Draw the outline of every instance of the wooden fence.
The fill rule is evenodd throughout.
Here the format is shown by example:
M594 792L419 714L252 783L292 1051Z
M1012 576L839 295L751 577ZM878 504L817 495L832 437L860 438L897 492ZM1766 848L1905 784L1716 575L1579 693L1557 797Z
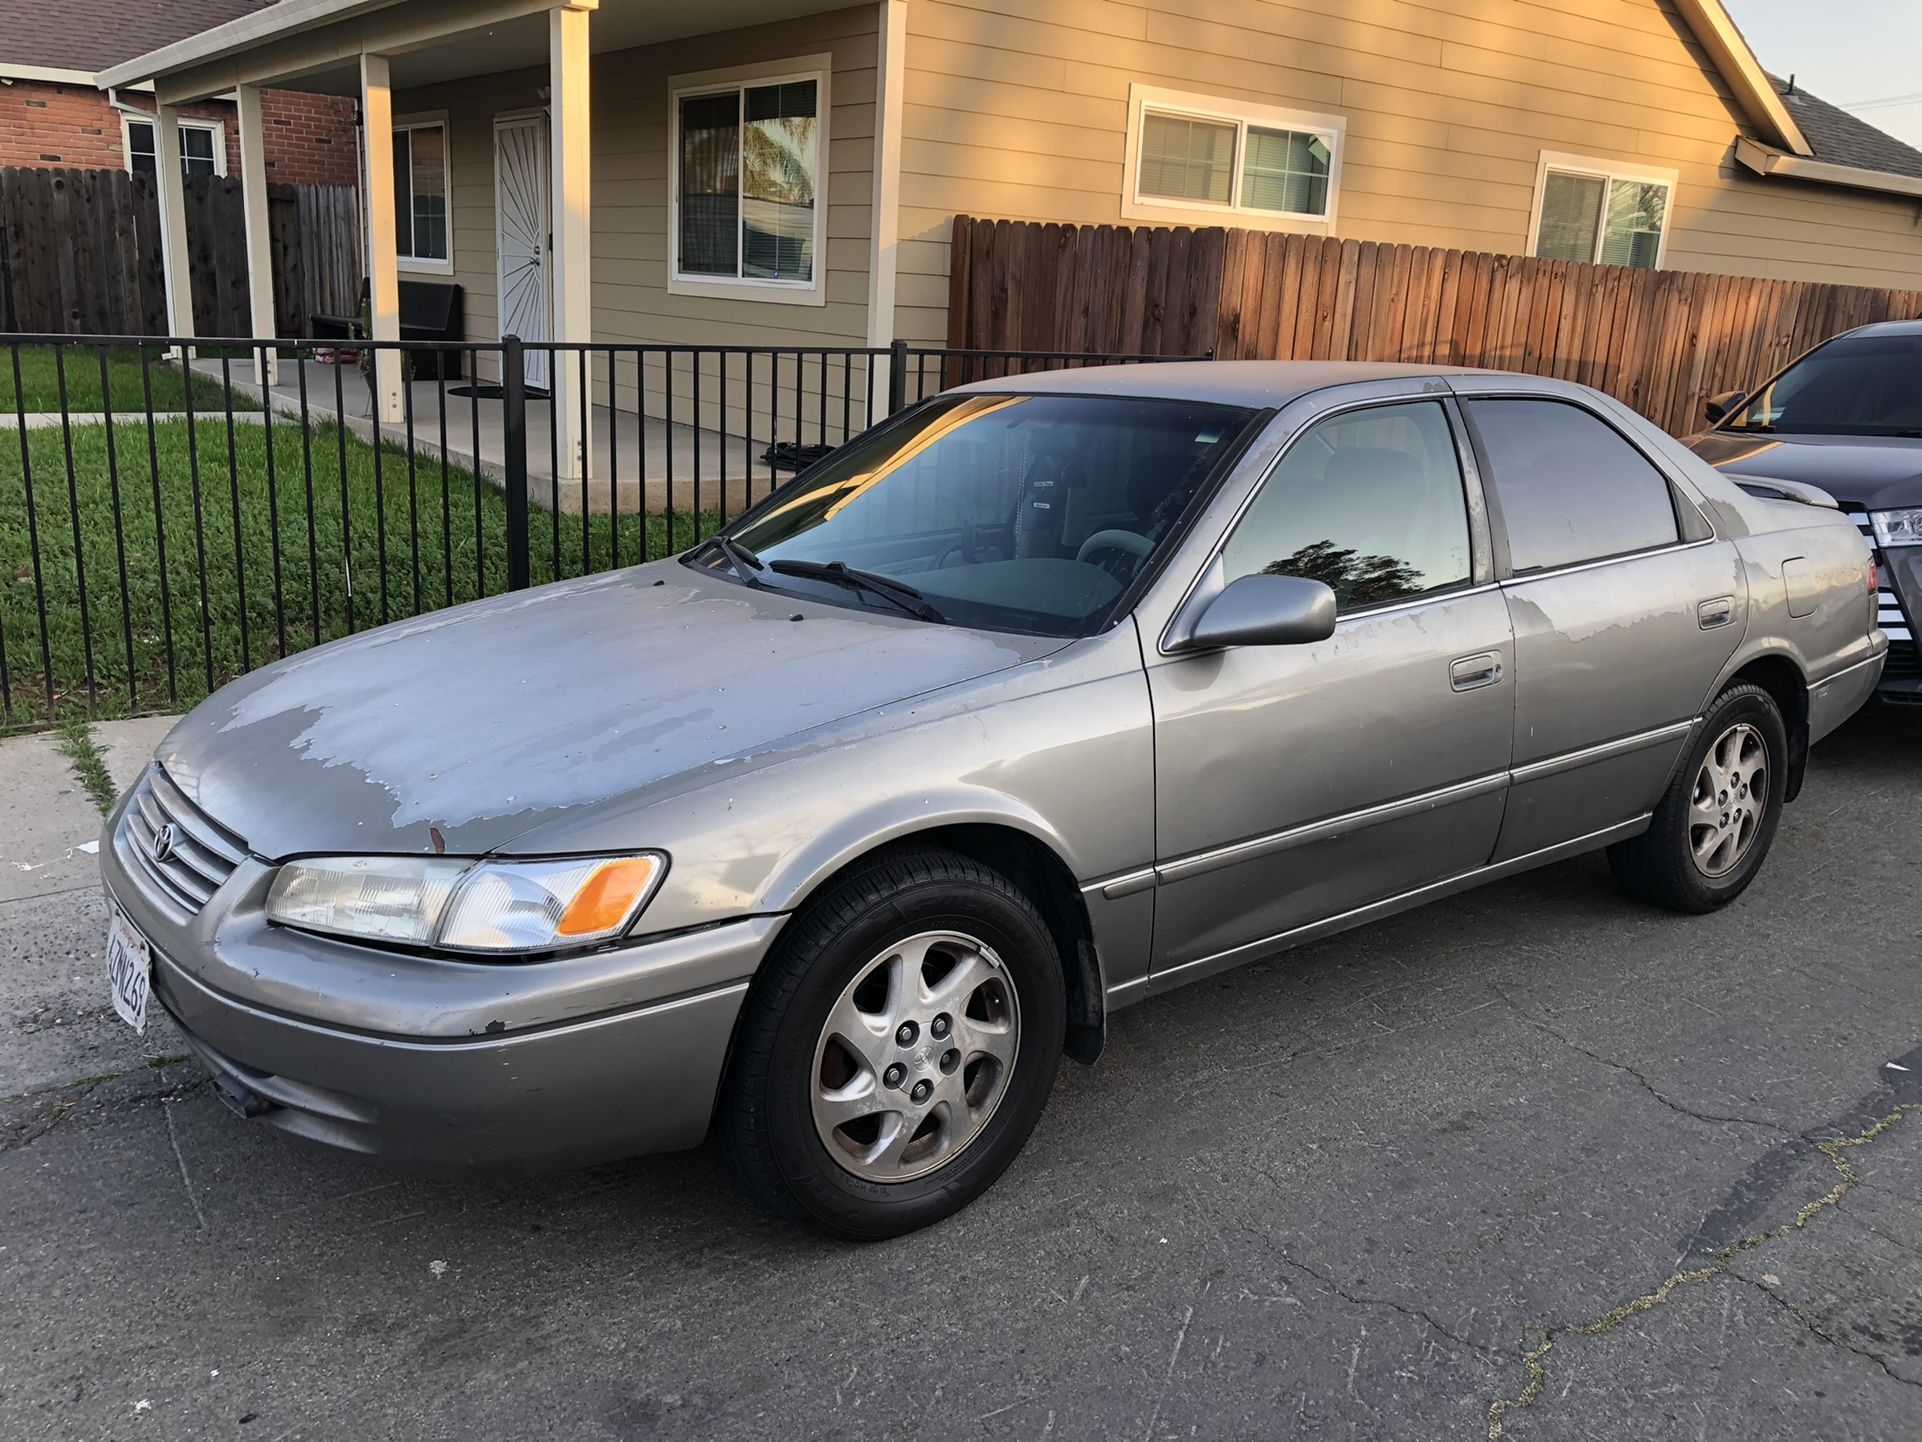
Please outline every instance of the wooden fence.
M117 170L0 169L0 301L11 295L12 316L0 315L0 326L26 332L163 335L168 332L157 198L153 179ZM305 336L313 314L350 314L358 309L362 271L357 195L353 187L305 187L269 186L269 233L274 269L276 328L281 335ZM197 334L211 336L252 335L240 180L196 175L185 184L189 259Z
M1424 247L1228 229L1089 227L957 218L953 229L948 342L951 347L1215 355L1220 358L1381 360L1498 368L1571 379L1610 393L1676 435L1701 429L1703 399L1721 390L1751 387L1796 354L1827 337L1871 321L1922 316L1922 293L1674 271L1655 271Z

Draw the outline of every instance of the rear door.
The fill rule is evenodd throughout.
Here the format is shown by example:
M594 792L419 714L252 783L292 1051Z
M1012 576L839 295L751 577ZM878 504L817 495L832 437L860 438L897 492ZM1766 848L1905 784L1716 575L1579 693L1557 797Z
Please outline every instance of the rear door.
M1144 636L1156 728L1157 988L1248 960L1306 926L1483 866L1496 844L1514 719L1508 609L1494 584L1478 493L1465 483L1458 420L1446 399L1429 398L1345 409L1307 425L1266 477L1208 564L1222 567L1221 584L1261 571L1322 579L1337 591L1336 633L1324 642L1167 655Z
M1716 537L1702 512L1653 460L1602 412L1569 395L1464 395L1463 406L1476 442L1489 505L1497 565L1514 632L1516 725L1510 796L1496 860L1508 860L1633 823L1654 807L1713 683L1746 630L1746 591L1735 546Z

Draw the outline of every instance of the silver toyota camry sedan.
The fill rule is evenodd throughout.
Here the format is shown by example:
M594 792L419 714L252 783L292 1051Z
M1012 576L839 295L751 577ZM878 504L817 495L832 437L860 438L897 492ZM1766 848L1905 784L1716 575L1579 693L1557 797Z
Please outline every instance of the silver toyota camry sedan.
M902 1234L962 1207L1005 1170L1038 1122L1062 1056L1094 1063L1114 1009L1316 937L1598 847L1627 891L1682 914L1726 906L1755 879L1814 744L1872 694L1884 661L1872 560L1858 529L1820 494L1784 481L1742 489L1618 403L1577 385L1507 374L1345 364L1235 363L1096 368L961 388L906 411L817 464L714 539L679 558L447 610L300 654L232 684L179 723L106 826L110 988L130 1021L164 1008L236 1112L308 1139L424 1171L554 1167L694 1145L715 1130L762 1202L849 1239Z

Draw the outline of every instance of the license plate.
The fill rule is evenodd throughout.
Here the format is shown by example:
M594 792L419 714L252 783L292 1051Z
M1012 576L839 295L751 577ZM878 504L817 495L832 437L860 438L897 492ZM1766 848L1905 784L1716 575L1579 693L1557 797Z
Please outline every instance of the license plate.
M116 1013L138 1032L144 1032L145 1017L150 995L151 949L124 915L115 912L110 923L106 952L106 963L110 992Z

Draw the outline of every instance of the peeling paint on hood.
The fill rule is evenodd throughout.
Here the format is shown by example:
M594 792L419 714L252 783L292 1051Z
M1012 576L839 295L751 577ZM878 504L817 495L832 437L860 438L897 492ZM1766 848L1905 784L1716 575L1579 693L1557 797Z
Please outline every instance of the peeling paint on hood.
M1044 656L1063 641L974 631L755 590L666 561L436 612L291 657L233 683L197 708L168 737L158 752L173 779L194 802L268 858L323 852L416 853L483 854L561 815L754 750L800 731Z

